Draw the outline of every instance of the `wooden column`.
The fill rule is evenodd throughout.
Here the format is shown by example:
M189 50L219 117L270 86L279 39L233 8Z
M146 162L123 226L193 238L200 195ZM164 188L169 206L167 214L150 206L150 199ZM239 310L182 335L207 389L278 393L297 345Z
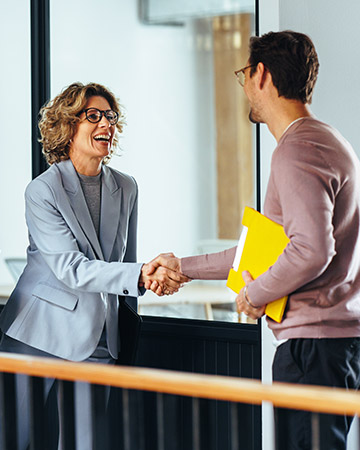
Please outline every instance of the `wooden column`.
M245 206L254 206L254 161L252 131L252 127L248 119L249 109L248 103L242 87L237 82L234 71L246 65L248 57L248 44L251 31L252 17L249 13L229 16L217 17L213 19L214 59L215 97L216 104L217 164L218 220L218 239L237 239L240 233L242 213Z

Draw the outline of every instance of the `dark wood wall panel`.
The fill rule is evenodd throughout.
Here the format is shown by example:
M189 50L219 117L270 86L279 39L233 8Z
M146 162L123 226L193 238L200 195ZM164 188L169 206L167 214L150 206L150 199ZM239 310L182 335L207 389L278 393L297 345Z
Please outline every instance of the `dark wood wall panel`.
M240 324L152 317L144 316L142 325L136 364L138 366L190 372L257 379L261 379L261 338L259 325ZM200 399L198 404L200 432L199 436L200 444L196 444L197 440L193 427L196 422L193 400L180 397L172 416L166 414L167 423L171 429L179 427L180 435L175 443L171 441L171 436L166 432L167 447L182 450L231 450L231 406L228 402ZM240 445L241 450L261 450L261 410L260 406L239 405L238 410L239 428L238 426L239 440L247 446ZM155 450L156 436L151 434L155 426L155 393L146 396L144 408L152 417L149 421L152 425L147 427L146 450ZM172 417L178 418L179 425L171 424Z

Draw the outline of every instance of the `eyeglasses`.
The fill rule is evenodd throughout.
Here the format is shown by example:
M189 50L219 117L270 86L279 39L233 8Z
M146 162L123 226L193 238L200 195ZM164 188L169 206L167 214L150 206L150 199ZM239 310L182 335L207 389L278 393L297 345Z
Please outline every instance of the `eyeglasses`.
M245 67L238 70L234 72L235 76L236 76L238 81L241 86L244 86L245 82L245 70L252 67L256 67L256 65L254 64L246 66Z
M79 112L81 113L78 114L85 112L87 120L92 123L99 123L104 115L108 121L111 125L116 125L119 119L119 114L116 112L112 110L100 110L96 108L88 108Z

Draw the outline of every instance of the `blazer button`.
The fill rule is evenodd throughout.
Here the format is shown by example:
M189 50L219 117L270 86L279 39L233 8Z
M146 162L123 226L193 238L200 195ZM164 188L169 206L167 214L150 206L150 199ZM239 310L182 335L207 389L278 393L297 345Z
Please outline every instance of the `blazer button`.
M124 295L128 295L129 293L129 291L125 289L124 288L123 293Z

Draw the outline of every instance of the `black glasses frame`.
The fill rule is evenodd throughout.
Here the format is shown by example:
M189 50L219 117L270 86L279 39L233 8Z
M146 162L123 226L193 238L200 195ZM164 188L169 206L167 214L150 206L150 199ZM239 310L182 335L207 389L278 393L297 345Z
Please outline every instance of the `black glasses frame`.
M236 76L238 81L241 86L244 86L244 83L240 78L239 74L242 73L244 76L245 79L245 70L252 67L256 67L258 65L256 64L250 64L252 65L248 65L234 72L235 76Z
M80 114L84 112L86 116L86 119L91 123L97 123L101 121L103 116L105 116L108 121L111 125L116 125L119 119L119 115L116 111L110 110L101 110L97 108L93 107L82 110L79 114ZM93 110L97 111L99 114L99 116L97 120L90 119L88 115L88 111L93 111ZM109 117L110 113L115 115L115 117Z

